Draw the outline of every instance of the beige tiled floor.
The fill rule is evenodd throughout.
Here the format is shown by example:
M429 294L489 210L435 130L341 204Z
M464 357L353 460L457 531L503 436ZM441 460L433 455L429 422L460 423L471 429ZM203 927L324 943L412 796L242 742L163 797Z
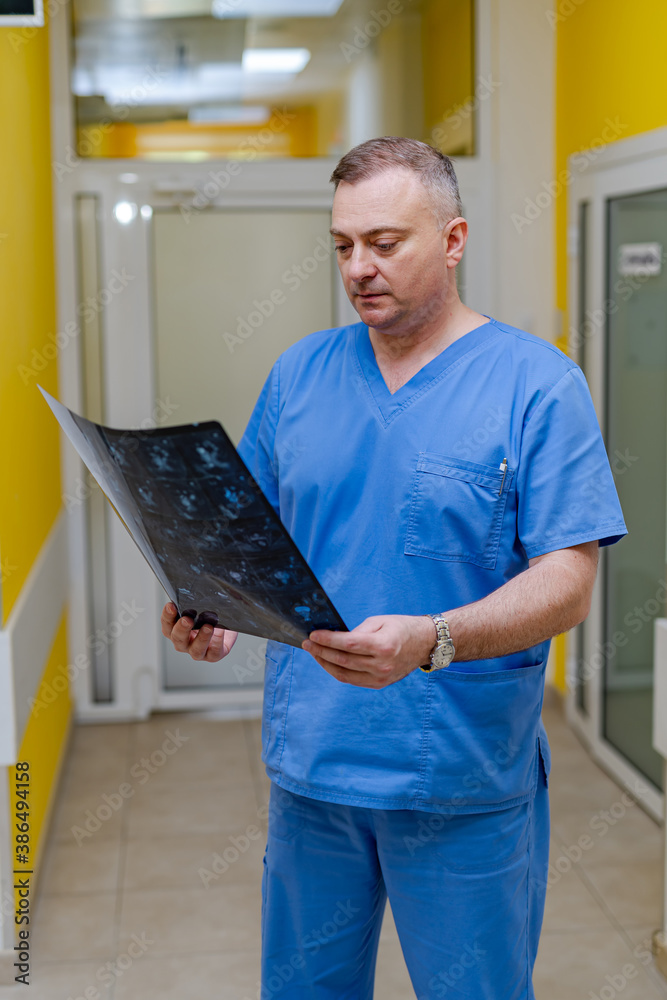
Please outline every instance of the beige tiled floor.
M192 715L170 715L133 725L77 727L41 872L33 941L33 984L26 995L21 987L0 987L0 1000L27 995L32 1000L251 1000L257 998L260 882L265 831L262 809L269 788L259 760L259 723L223 722ZM667 999L667 984L657 973L644 946L660 920L661 830L636 806L623 806L620 790L589 759L553 707L544 714L555 757L551 782L553 884L548 892L546 916L535 977L536 1000L578 1000L622 996L623 1000ZM413 995L389 913L381 937L376 987L377 1000L409 1000ZM213 872L212 855L223 852L254 826L258 832L223 873ZM578 861L572 848L584 833L590 838ZM616 822L605 829L599 818L600 810L611 810Z

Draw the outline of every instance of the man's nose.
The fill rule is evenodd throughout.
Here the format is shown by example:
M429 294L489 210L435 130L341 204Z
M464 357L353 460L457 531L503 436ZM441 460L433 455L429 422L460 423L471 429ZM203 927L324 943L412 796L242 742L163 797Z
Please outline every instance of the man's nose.
M372 278L378 273L377 268L374 262L372 253L369 248L359 246L354 248L348 262L348 278L355 283L359 283Z

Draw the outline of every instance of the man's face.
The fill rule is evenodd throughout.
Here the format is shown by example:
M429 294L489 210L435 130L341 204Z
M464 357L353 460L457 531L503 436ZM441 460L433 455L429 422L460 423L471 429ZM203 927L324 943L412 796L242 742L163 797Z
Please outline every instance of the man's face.
M444 307L449 283L454 274L452 261L447 261L447 237L451 226L439 231L425 188L416 174L404 168L393 168L353 184L341 181L334 197L332 228L341 275L349 298L365 324L383 333L406 335Z

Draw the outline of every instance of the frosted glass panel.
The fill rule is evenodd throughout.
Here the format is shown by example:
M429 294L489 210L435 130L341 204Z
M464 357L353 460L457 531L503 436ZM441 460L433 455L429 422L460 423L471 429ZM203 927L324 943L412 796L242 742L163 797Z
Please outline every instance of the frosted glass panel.
M403 135L431 142L452 156L475 155L476 106L492 92L482 78L476 95L474 0L408 0L378 4L373 0L298 0L264 0L263 4L227 0L74 0L71 88L77 120L77 152L84 157L111 157L191 161L323 156L338 156L360 141L379 135ZM282 69L271 55L277 49L282 57Z
M333 326L333 280L335 263L329 233L329 211L210 211L185 215L177 211L156 211L153 216L154 296L154 348L157 398L177 406L170 420L173 424L213 419L221 422L236 445L241 437L256 400L274 361L287 347L313 331ZM231 655L217 664L198 663L174 651L171 643L164 639L165 687L234 687L262 684L263 641L253 637L240 637Z

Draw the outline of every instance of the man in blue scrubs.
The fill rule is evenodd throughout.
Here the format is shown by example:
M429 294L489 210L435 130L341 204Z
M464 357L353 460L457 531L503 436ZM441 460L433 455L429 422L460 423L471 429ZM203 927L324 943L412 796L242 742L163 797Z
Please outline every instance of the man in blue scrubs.
M267 652L262 753L272 785L263 889L263 999L369 1000L382 916L387 894L417 998L533 1000L532 975L544 907L549 841L547 786L550 754L540 717L549 640L586 618L596 572L598 546L616 542L626 531L590 395L580 369L552 345L464 306L454 279L468 237L452 163L435 149L410 139L385 138L365 143L344 156L334 173L333 235L342 279L362 322L309 335L280 356L269 375L239 450L351 630L346 633L314 632L301 650L270 641ZM163 633L196 660L218 660L230 650L235 634L203 627L197 632L167 604L162 617Z

